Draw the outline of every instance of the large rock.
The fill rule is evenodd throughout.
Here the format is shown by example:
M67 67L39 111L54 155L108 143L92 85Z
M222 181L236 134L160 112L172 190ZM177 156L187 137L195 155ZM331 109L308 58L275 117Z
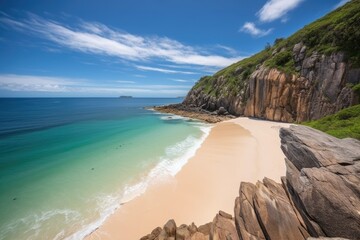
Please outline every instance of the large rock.
M345 238L356 239L360 239L360 142L354 139L338 139L316 130L303 126L292 126L288 129L281 129L280 132L282 148L287 158L286 161L287 168L286 179L289 190L292 199L308 226L311 235L316 236L341 237Z
M254 208L266 239L285 239L302 240L309 236L306 229L301 224L281 184L275 182L269 179L265 178L262 183L258 182L256 185L256 190L254 198Z
M242 240L266 239L260 226L254 209L254 205L253 201L255 193L255 185L251 183L242 182L240 186L239 197L235 201L235 218L236 228L238 233Z
M239 238L235 227L235 223L234 220L230 219L219 214L217 214L213 221L210 237L211 240L239 240Z
M167 235L167 236L172 237L174 237L176 234L176 224L174 220L172 219L170 220L165 224L163 228Z

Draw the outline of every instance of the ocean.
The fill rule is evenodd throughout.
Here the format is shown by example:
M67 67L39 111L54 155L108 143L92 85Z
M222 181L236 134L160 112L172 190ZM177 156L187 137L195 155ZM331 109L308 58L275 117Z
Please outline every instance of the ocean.
M81 239L99 226L112 213L124 203L143 193L151 182L165 181L167 176L174 176L195 152L210 131L210 126L194 120L144 109L146 107L180 102L183 99L129 98L2 98L0 102L0 239Z

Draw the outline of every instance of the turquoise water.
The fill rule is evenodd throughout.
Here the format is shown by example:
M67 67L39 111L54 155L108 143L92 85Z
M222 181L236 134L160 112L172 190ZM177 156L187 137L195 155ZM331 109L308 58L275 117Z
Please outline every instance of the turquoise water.
M139 194L143 193L150 182L159 180L163 176L176 174L200 145L210 128L201 123L187 119L146 110L142 107L178 102L182 99L134 99L0 99L0 239L80 239L100 225L123 202L129 201Z

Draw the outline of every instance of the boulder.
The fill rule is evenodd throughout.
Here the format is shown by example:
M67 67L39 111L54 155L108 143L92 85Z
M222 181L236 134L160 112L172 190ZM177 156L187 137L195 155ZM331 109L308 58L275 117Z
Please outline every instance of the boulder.
M194 233L191 237L190 240L208 240L208 238L203 234L199 232Z
M262 183L257 181L256 190L254 197L254 208L260 224L266 239L287 239L302 240L309 235L305 229L304 229L299 221L297 216L293 209L281 184L277 183L272 180L265 178Z
M168 237L175 237L176 233L176 224L174 220L173 219L169 220L164 226L163 229Z
M209 236L211 231L212 226L212 222L205 224L198 227L198 232L200 232L204 234L205 236Z
M189 230L187 225L182 225L176 229L176 240L188 240L190 238L191 234L191 232Z
M217 110L217 114L220 115L227 115L228 114L227 110L223 107L222 106Z
M288 188L294 203L304 219L312 236L342 237L352 239L358 239L360 236L360 216L359 212L360 206L360 142L354 139L338 139L316 130L303 126L292 126L288 129L280 129L281 146L287 158L286 161L287 168L286 179Z
M232 218L233 220L232 215L220 210L219 213L219 215L225 218L232 220Z
M193 223L192 224L188 226L188 229L190 232L192 234L198 231L198 230L197 226Z
M213 240L239 240L239 238L235 227L235 223L234 220L227 218L224 217L219 214L217 214L213 221L212 228L210 234L210 239Z
M238 234L242 240L246 240L265 239L265 237L261 228L258 221L254 208L253 200L255 192L255 185L251 183L242 182L240 186L239 197L235 201L235 219L236 227Z

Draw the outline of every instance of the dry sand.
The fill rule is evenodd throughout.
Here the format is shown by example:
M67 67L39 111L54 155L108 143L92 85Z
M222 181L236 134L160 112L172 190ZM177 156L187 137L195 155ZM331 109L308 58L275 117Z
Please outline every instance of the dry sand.
M284 156L280 148L279 127L289 127L289 124L257 120L246 118L238 118L229 121L218 123L213 127L210 133L196 153L176 176L162 179L148 188L144 194L120 207L114 214L110 216L102 226L85 239L106 239L135 240L151 232L155 227L164 225L172 217L178 225L183 223L188 224L192 222L199 226L211 221L220 209L233 215L234 200L238 194L240 181L255 182L262 179L266 176L280 182L280 177L285 174Z

